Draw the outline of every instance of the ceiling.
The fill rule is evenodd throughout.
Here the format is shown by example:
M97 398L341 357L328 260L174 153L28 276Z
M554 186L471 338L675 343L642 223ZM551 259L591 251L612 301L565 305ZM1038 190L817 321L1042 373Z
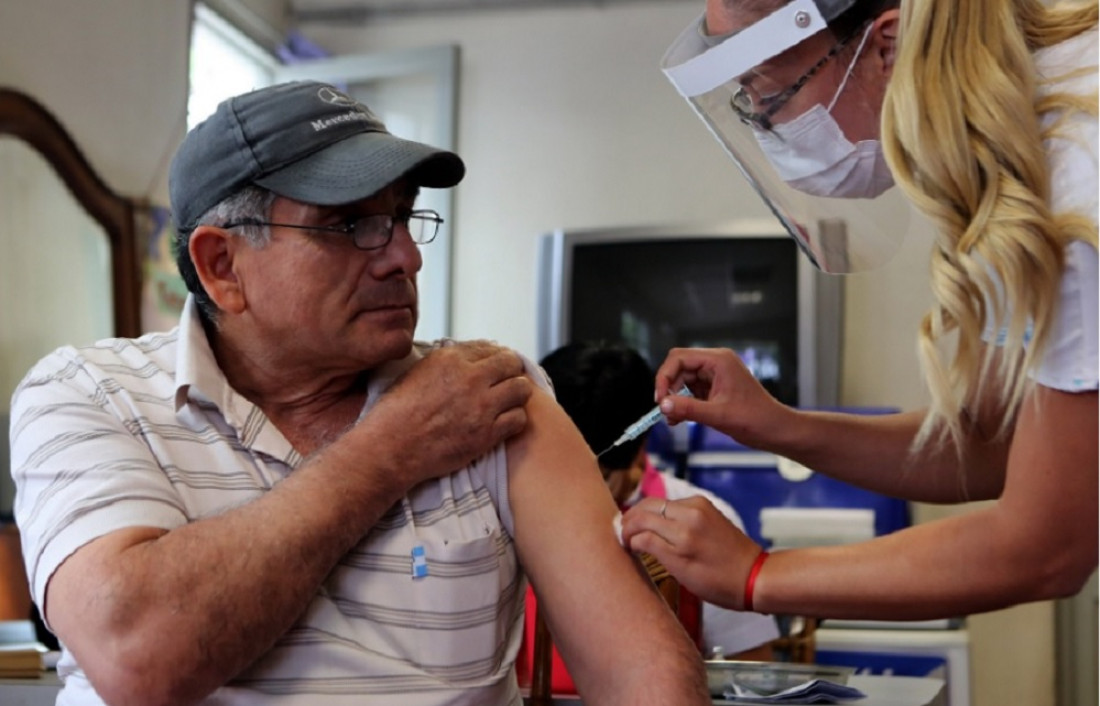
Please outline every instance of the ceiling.
M603 7L633 4L663 4L673 0L289 0L291 16L296 23L365 23L373 20L415 16L464 14L481 11L521 10L572 7ZM700 2L700 0L676 0L683 2Z

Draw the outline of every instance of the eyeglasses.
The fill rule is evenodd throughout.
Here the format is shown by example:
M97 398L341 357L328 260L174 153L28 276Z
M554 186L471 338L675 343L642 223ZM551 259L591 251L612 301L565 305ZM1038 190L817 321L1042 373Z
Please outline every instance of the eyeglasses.
M342 226L323 226L267 222L256 219L244 219L226 224L222 228L229 229L244 226L269 226L335 233L349 237L359 250L372 250L382 248L389 244L392 239L395 226L400 225L406 229L414 242L418 244L427 244L434 240L444 219L434 210L424 209L409 211L399 215L376 214L348 219Z
M773 125L771 118L796 95L809 80L855 36L860 33L857 30L837 43L818 61L789 87L784 90L768 96L759 96L757 101L750 94L751 86L741 85L730 100L730 106L742 122L764 131L771 131ZM762 110L757 110L757 102Z

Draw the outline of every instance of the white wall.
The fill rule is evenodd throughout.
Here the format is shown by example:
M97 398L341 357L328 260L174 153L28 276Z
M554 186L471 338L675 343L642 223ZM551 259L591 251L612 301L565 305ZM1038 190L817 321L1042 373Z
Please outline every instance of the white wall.
M189 3L177 1L99 0L89 3L64 0L3 0L0 4L0 84L27 91L62 121L94 167L107 177L111 187L129 196L144 196L156 190L167 169L167 162L182 136L185 123Z

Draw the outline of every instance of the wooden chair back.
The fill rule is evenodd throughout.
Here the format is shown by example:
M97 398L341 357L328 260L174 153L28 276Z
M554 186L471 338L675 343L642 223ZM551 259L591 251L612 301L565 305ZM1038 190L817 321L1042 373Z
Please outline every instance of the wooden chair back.
M781 619L780 624L785 627L785 634L773 641L772 645L775 655L774 659L778 661L807 664L814 663L816 656L816 645L815 634L819 624L819 619L802 616L789 616Z

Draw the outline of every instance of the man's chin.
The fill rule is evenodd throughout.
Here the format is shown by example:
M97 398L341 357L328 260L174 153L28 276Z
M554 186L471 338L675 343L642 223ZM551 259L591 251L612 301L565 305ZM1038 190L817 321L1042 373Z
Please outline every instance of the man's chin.
M407 331L411 337L416 328L418 317L415 309L401 307L399 308L373 309L361 312L357 318L357 323L361 328L365 328L374 336L383 336L396 331Z
M411 332L396 333L392 331L384 334L377 334L366 344L357 343L353 344L356 350L355 357L362 369L368 370L376 368L390 362L401 360L407 357L413 349L413 336Z
M412 328L401 330L390 330L379 336L378 341L381 347L391 354L393 359L400 358L408 355L412 349L415 338L415 330Z
M366 343L371 348L377 350L385 350L390 358L406 356L411 349L415 336L417 320L415 311L406 307L362 312L357 321L355 336Z

